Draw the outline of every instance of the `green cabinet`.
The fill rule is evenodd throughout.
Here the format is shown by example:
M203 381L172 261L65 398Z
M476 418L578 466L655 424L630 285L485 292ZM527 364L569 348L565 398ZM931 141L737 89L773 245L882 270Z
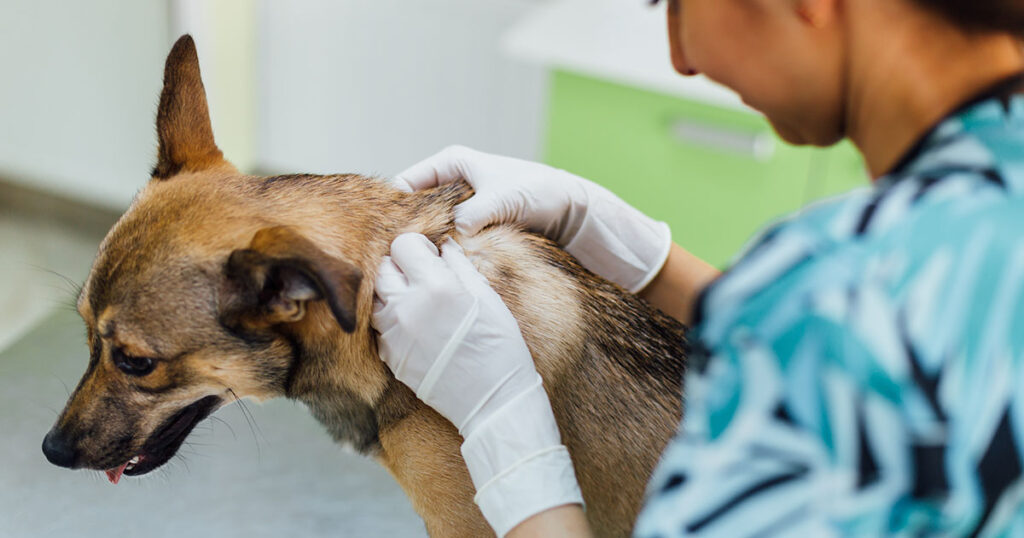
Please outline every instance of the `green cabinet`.
M670 224L675 242L721 268L759 227L816 199L868 183L859 155L847 144L824 150L790 146L779 140L763 117L749 112L708 105L557 70L552 73L545 161L602 184L641 210Z

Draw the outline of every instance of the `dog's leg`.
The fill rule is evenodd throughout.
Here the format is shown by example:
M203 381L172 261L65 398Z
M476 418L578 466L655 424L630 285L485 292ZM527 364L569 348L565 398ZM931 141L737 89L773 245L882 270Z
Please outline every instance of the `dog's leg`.
M474 488L460 452L461 438L455 428L438 414L424 407L380 432L381 453L378 459L393 475L409 496L416 511L424 518L429 534L433 537L474 538L495 536L473 500Z

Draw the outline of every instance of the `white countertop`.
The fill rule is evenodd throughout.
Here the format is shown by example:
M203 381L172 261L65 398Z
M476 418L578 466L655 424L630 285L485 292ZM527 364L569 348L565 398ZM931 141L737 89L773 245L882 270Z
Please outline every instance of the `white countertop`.
M554 69L562 69L630 86L664 93L719 106L750 111L734 92L703 77L683 77L673 70L669 54L664 5L650 8L645 0L555 0L538 7L504 36L503 47L513 57L547 66Z

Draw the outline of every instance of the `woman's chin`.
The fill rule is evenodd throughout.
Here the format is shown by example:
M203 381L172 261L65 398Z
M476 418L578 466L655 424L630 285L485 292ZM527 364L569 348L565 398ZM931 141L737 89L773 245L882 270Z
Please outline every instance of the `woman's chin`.
M809 144L807 137L802 134L800 129L794 127L783 122L773 120L770 116L766 116L773 129L780 138L788 144L797 145L805 145Z
M840 129L826 128L822 126L806 126L788 122L773 120L770 116L766 116L773 129L779 137L787 143L792 145L803 146L829 147L841 141L844 137Z

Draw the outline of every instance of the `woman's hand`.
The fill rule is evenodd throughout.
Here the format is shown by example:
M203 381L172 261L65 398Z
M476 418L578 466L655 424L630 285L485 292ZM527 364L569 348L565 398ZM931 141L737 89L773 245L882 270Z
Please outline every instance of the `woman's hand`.
M455 220L458 231L472 235L488 224L499 222L517 222L555 241L590 270L634 293L644 288L658 273L669 254L671 235L667 224L655 221L627 204L603 187L567 172L537 163L484 153L460 146L451 146L406 170L393 179L397 185L417 191L464 178L475 189L475 196L456 207Z
M568 452L562 443L552 409L518 325L507 306L451 239L439 251L426 237L418 234L403 234L392 243L391 256L383 261L374 286L377 294L372 322L379 332L379 353L398 379L412 388L419 398L450 420L465 438L461 449L477 492L475 500L499 537L532 516L559 506L583 503Z

